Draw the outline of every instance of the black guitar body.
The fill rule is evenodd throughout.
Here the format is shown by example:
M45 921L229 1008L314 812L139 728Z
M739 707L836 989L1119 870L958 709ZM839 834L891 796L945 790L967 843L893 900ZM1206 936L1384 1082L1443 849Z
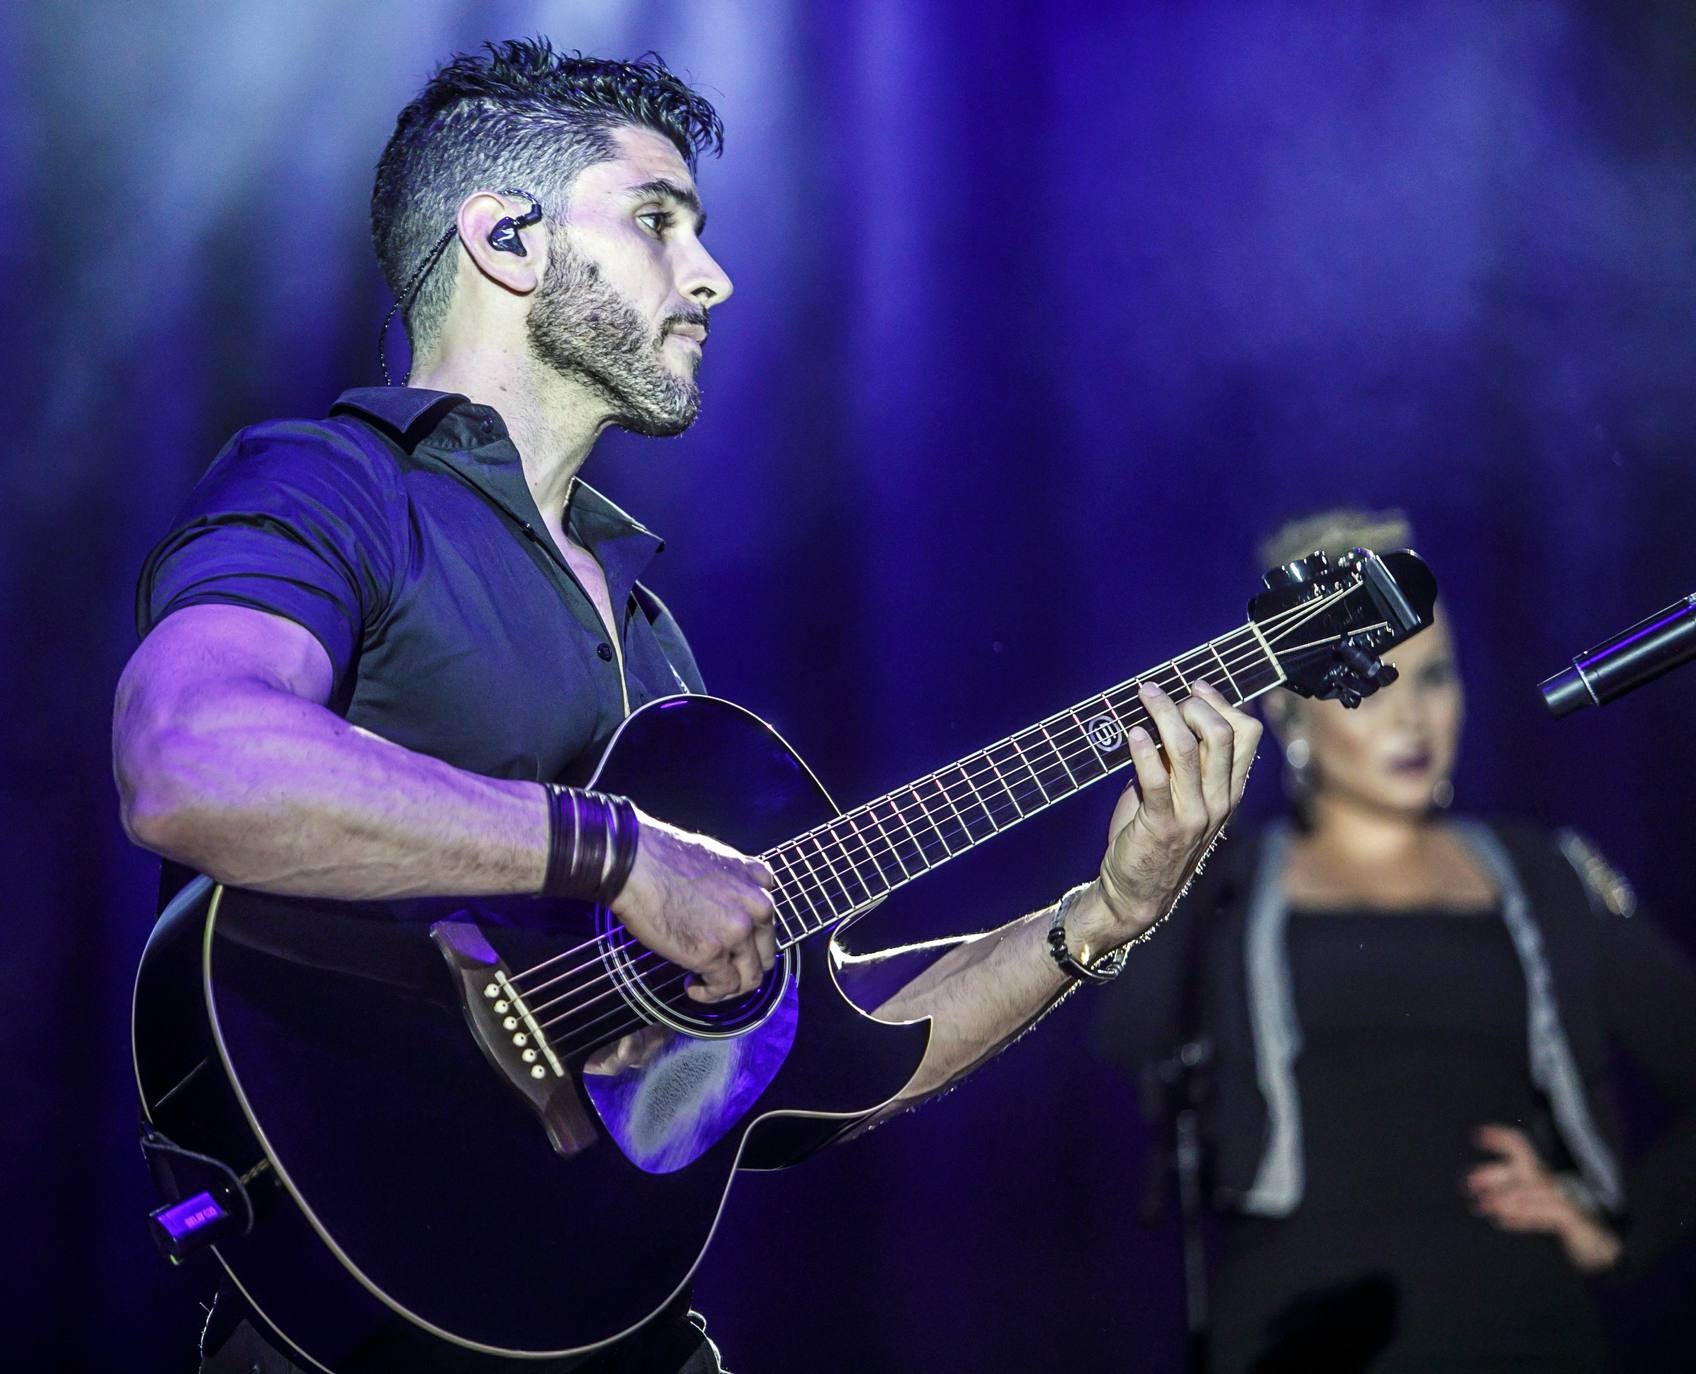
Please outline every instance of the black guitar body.
M604 909L535 899L434 899L363 905L281 899L197 882L157 924L136 983L133 1033L146 1148L169 1206L154 1218L163 1244L176 1251L203 1236L252 1306L308 1363L343 1374L573 1369L677 1300L709 1241L734 1170L787 1165L891 1101L910 1080L928 1044L929 1022L893 1025L863 1015L836 984L831 933L921 875L1127 764L1129 730L1150 723L1131 679L843 815L770 726L713 697L652 701L622 724L594 781L658 817L766 858L775 873L780 956L760 988L740 1001L703 1006L685 996L682 971L636 945ZM1414 553L1353 550L1333 563L1321 552L1270 571L1245 625L1145 674L1180 701L1204 674L1238 703L1279 686L1352 706L1395 679L1378 655L1431 623L1437 585Z
M569 1369L664 1308L697 1267L736 1167L775 1168L799 1158L886 1102L910 1079L928 1040L928 1023L892 1025L867 1018L837 989L829 940L800 941L785 952L759 995L709 1014L678 996L677 971L648 957L632 975L579 948L609 921L593 908L527 899L438 899L365 905L283 899L204 885L207 900L180 900L155 930L135 985L135 1072L148 1122L178 1144L249 1173L258 1213L251 1233L219 1241L216 1256L255 1308L306 1360L333 1371ZM721 700L693 696L653 703L631 716L610 746L594 785L633 797L649 813L757 854L838 814L811 772L763 721ZM616 1071L593 1067L592 1055L656 998L660 1027L637 1034L633 1060ZM549 1002L584 1009L545 1036L534 1035ZM663 1022L693 1013L710 1016L685 1033Z

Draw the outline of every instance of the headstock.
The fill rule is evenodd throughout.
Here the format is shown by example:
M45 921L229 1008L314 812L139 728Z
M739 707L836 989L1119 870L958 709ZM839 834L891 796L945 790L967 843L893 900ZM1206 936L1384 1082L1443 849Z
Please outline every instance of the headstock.
M1249 614L1286 676L1285 685L1303 696L1340 700L1345 707L1357 706L1364 697L1395 680L1395 670L1379 661L1380 654L1430 625L1437 591L1435 579L1423 561L1409 549L1381 555L1357 547L1334 561L1319 551L1266 573L1266 590L1250 601Z

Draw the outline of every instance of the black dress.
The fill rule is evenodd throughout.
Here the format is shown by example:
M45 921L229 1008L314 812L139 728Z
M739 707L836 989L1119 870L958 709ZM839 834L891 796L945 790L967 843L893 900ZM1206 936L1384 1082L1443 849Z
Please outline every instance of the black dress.
M1288 927L1289 968L1303 1044L1295 1066L1303 1109L1304 1192L1292 1215L1275 1219L1238 1217L1227 1222L1213 1296L1212 1370L1372 1371L1597 1370L1606 1366L1600 1321L1581 1278L1552 1235L1504 1232L1471 1211L1461 1182L1468 1169L1488 1158L1471 1140L1476 1127L1493 1122L1529 1131L1540 1106L1527 1070L1527 1001L1523 977L1507 930L1495 911L1305 911L1292 909Z

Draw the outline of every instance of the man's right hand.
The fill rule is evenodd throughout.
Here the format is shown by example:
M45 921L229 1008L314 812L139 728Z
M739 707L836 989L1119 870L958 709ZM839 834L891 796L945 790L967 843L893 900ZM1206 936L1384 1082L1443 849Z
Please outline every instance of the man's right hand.
M638 811L640 832L635 865L611 909L640 944L690 972L687 994L698 1002L714 1002L752 993L775 961L775 908L771 894L776 878L768 866L706 836L688 833Z

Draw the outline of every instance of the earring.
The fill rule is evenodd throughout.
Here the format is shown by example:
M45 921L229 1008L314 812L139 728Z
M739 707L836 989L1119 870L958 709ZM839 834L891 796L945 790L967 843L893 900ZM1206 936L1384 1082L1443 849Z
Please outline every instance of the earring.
M1433 807L1439 810L1446 810L1453 804L1455 792L1452 782L1446 778L1438 779L1433 785L1431 798Z
M1284 743L1284 767L1282 773L1283 788L1290 801L1299 809L1305 805L1313 790L1311 747L1303 735L1293 735Z

